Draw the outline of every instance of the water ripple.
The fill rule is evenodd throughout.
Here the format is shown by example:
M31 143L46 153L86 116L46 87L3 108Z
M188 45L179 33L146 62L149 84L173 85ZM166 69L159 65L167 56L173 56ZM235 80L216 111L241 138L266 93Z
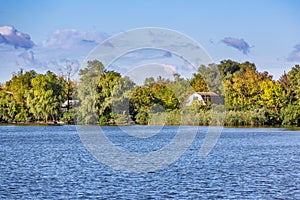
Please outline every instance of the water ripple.
M168 198L183 199L300 199L300 132L286 131L282 129L237 129L229 128L225 129L215 148L208 157L200 160L197 155L204 137L205 129L200 130L192 146L177 161L166 168L156 172L140 174L133 174L116 171L100 163L88 153L81 142L74 127L70 126L54 127L35 127L1 126L0 131L0 199L135 199L164 199ZM147 138L135 138L122 133L115 127L107 127L110 139L116 144L129 151L148 152L161 148L171 140L177 127L167 127L163 129L163 133ZM134 131L134 127L130 128Z

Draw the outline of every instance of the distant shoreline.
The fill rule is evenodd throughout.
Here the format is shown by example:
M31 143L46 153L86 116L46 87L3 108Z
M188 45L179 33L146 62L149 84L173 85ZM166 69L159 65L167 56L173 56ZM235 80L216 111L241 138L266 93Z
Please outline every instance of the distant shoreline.
M67 123L61 122L20 122L8 123L4 123L0 122L0 126L12 125L21 126L57 126L68 125ZM71 125L70 123L69 125Z
M62 122L30 122L10 123L1 123L0 121L0 126L12 126L10 125L19 126L74 126L78 125L83 126L99 126L103 127L116 126L160 126L194 126L205 127L209 127L209 125L194 125L184 124L182 125L178 124L154 125L146 125L140 124L122 125L118 125L116 124L112 125L106 124L108 125L93 124L95 125L83 124L70 124ZM239 125L235 126L231 125L224 125L221 127L228 128L282 128L292 130L299 130L300 132L300 127L294 126L271 125L252 126L248 125L243 126Z

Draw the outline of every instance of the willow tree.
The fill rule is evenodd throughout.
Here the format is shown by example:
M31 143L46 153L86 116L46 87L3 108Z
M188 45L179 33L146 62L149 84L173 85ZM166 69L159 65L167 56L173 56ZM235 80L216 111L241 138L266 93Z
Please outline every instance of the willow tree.
M45 121L49 120L54 121L58 120L61 106L64 100L63 97L63 80L57 76L52 72L49 71L45 74L39 74L31 80L32 87L27 98L28 105L31 113L32 113L36 120L41 121Z
M76 117L77 123L90 124L97 124L99 116L96 112L97 96L97 90L98 84L100 80L105 74L105 69L103 65L100 61L96 60L92 60L94 61L89 61L87 62L87 66L79 71L80 81L78 89L78 96L80 101L80 105L76 110Z

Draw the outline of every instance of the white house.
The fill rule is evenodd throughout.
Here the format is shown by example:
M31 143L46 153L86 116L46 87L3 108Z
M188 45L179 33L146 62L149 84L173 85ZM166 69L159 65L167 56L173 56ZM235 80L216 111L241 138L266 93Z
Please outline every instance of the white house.
M206 105L208 101L214 103L218 104L220 101L219 95L215 94L217 93L211 92L195 92L189 96L186 102L186 106L190 106L194 100L195 100L199 101L202 105Z
M69 104L70 108L75 107L75 106L79 105L80 101L78 100L69 100ZM66 100L62 105L61 107L63 108L67 108L68 104L68 100Z

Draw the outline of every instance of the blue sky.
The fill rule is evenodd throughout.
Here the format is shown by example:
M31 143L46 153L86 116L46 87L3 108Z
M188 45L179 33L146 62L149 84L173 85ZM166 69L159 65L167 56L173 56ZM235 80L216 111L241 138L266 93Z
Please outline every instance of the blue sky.
M259 71L267 71L277 79L285 71L289 71L291 67L300 62L300 1L281 0L247 1L219 1L215 0L207 1L161 1L157 0L147 1L128 1L56 0L28 0L24 1L8 0L0 0L0 82L4 82L10 79L12 73L22 67L26 70L34 69L40 73L48 69L55 71L69 63L79 66L82 61L90 51L108 37L134 28L151 27L158 27L172 29L182 33L198 41L216 63L227 58L242 62L247 60L255 63Z

